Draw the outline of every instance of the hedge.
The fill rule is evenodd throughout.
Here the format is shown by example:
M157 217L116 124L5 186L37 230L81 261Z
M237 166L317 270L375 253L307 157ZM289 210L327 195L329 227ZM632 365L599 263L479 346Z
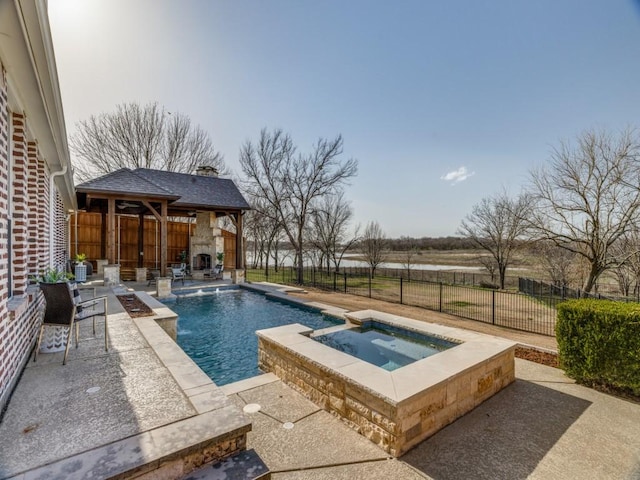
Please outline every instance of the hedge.
M629 390L635 395L640 395L640 303L624 303L592 299L567 300L557 306L558 314L556 332L560 364L568 376L583 384L609 386Z

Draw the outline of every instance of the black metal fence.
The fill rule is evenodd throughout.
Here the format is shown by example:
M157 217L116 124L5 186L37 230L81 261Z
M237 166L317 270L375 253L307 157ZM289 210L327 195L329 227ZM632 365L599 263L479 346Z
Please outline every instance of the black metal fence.
M431 270L398 268L376 268L376 276L380 276L396 278L402 278L405 280L416 280L459 285L481 286L494 285L499 284L499 279L497 274L493 276L487 273ZM369 274L369 267L341 267L341 272L345 272L352 275L363 275L365 276ZM505 289L516 289L518 286L519 277L513 276L505 276Z
M624 297L607 293L595 292L587 293L579 289L575 289L565 286L560 286L537 280L526 278L519 278L518 285L519 291L528 295L547 301L550 305L554 306L558 303L567 299L578 298L586 298L605 299L624 302L640 302L640 290L636 292L636 295L632 297Z
M339 273L306 268L302 284L324 290L363 296L369 298L419 307L485 323L551 336L555 335L556 312L554 303L548 298L540 298L534 295L462 285L454 285L443 281L437 282L418 279L378 275L371 277L368 271L360 273L348 269ZM277 271L247 270L247 281L266 281L284 284L297 284L297 270L292 267L284 267Z

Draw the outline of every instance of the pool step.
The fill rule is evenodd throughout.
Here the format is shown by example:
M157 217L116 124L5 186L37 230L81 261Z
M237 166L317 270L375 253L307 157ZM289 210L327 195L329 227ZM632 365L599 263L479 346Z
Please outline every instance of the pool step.
M269 480L271 477L269 469L255 451L252 449L243 451L240 453L221 462L206 465L192 472L183 478L183 480Z

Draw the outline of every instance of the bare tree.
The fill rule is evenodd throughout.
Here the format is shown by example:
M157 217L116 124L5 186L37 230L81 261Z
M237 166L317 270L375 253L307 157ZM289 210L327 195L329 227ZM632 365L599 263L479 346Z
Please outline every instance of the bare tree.
M371 276L373 277L377 268L385 259L387 251L387 242L385 234L377 222L371 221L367 225L359 244L362 255L365 261L370 266Z
M344 197L344 192L341 191L334 195L328 195L324 197L313 211L310 233L310 241L313 246L322 252L328 272L332 264L335 272L339 272L340 264L345 254L359 238L357 225L351 235L348 231L349 223L354 215L351 207Z
M622 295L629 296L632 292L637 294L640 283L640 232L637 228L633 228L619 239L612 247L613 254L618 260L618 264L612 268L614 274L618 283L619 289Z
M228 173L221 154L215 150L208 134L198 126L193 126L189 117L177 112L170 113L156 103L151 103L141 107L137 102L118 105L115 112L92 116L78 124L78 133L71 138L71 149L76 158L74 165L75 173L80 180L87 180L123 168L147 168L186 173L192 173L199 165L211 165L224 175Z
M490 255L482 255L478 257L478 261L487 271L490 276L490 283L494 289L496 286L494 285L496 272L498 269L497 263L494 257Z
M495 261L498 271L500 288L504 290L506 271L513 258L514 253L523 245L524 236L526 232L525 221L531 209L530 197L523 193L513 200L504 192L500 194L482 199L480 203L474 206L471 213L462 221L458 233L468 238L477 246L489 252Z
M537 207L530 223L540 238L546 239L567 250L585 259L590 267L581 289L586 293L590 292L601 274L620 262L612 254L612 246L632 227L640 208L640 144L636 131L626 130L616 137L604 132L587 131L578 136L576 146L563 143L553 151L549 166L531 171L532 191Z
M399 245L401 249L401 253L402 265L406 271L407 275L407 279L411 280L411 268L415 261L416 256L420 255L420 251L417 240L411 237L401 236L399 240Z
M253 209L245 214L245 233L248 237L253 239L254 252L253 257L254 268L265 268L266 275L268 275L270 258L274 260L274 267L277 272L280 259L279 256L279 245L283 231L282 225L277 217L277 215L272 206L262 199L249 197Z
M288 239L296 253L297 281L303 283L304 245L306 228L315 204L323 196L335 193L346 181L357 173L357 160L351 159L341 163L338 158L342 153L343 140L339 134L334 140L319 139L310 154L296 154L296 149L289 135L278 129L270 133L264 128L256 145L248 141L242 146L240 154L240 164L246 177L245 188L255 197L264 199L275 211Z
M531 251L538 260L539 264L546 273L553 284L559 286L564 287L570 285L574 277L574 271L576 267L576 254L564 248L559 247L555 244L546 240L541 240L534 243Z

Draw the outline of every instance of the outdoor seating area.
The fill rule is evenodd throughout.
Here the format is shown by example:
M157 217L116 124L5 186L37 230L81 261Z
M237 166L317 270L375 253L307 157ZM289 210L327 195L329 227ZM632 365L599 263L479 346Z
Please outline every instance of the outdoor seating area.
M48 350L57 351L56 342L60 345L65 345L62 365L66 364L69 349L72 342L72 336L75 335L75 344L77 349L79 343L80 325L81 320L92 319L93 323L92 327L93 335L96 336L96 317L102 317L104 325L104 349L108 351L108 315L106 295L96 296L94 287L81 289L86 292L91 291L92 295L83 301L77 283L62 282L64 283L40 283L40 288L44 295L45 305L42 322L34 351L34 362L35 362L47 329L58 329L51 335L53 344L48 346Z

